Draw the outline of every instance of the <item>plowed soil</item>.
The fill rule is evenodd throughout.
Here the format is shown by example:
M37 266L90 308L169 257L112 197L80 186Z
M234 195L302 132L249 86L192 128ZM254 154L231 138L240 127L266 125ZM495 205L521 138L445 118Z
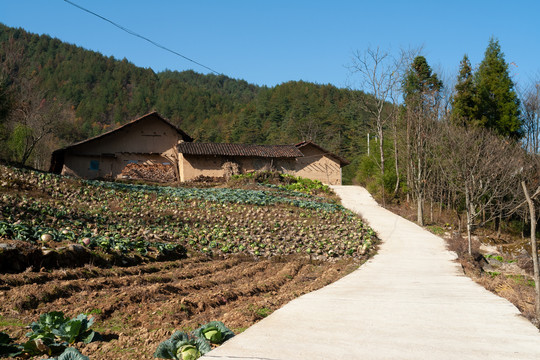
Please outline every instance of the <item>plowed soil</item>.
M209 321L216 320L222 321L237 334L298 296L322 287L333 282L357 268L361 260L352 258L331 262L320 262L298 255L265 259L239 255L223 258L200 257L128 267L101 268L88 265L80 268L6 274L0 274L0 330L8 333L19 342L25 342L25 326L38 319L39 315L47 312L60 310L72 317L85 312L96 318L93 329L103 334L104 340L86 345L82 343L74 344L80 351L92 359L150 359L158 344L166 339L176 330L191 330Z

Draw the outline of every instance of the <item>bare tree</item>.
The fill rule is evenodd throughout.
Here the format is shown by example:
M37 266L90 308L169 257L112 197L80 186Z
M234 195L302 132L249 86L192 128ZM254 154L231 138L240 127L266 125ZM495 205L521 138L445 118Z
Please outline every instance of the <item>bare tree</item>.
M476 128L464 128L447 123L441 127L438 151L439 155L441 172L451 188L464 197L465 201L468 246L469 254L472 254L471 243L471 238L474 228L494 219L502 211L508 211L512 204L505 199L516 187L518 159L520 150L516 145L498 137L487 130Z
M37 83L33 80L19 79L17 90L17 100L9 116L7 125L10 130L10 137L8 141L8 145L12 152L12 156L15 161L24 166L27 162L38 144L48 136L53 134L56 125L62 113L62 106L54 100L47 100L43 92L38 89Z
M533 201L533 197L529 193L529 191L525 181L522 181L521 183L523 191L525 197L529 208L530 220L530 229L531 235L530 239L531 247L531 254L533 261L534 277L536 294L535 305L535 312L537 320L540 322L540 274L538 254L538 250L536 238L536 215L535 206ZM539 192L538 190L536 194Z
M407 175L408 187L412 192L417 203L417 221L419 225L424 226L424 205L426 185L430 177L432 161L429 148L433 134L439 115L440 90L443 86L437 75L432 71L424 56L417 56L411 64L402 83L405 103L406 135L405 139L407 162Z
M12 38L2 44L3 56L0 60L0 76L8 86L8 90L12 99L4 122L5 138L6 144L3 155L22 165L27 165L37 148L41 152L35 159L34 165L41 169L46 168L50 153L47 149L53 145L53 135L59 122L64 120L71 116L69 108L54 98L47 98L46 93L41 89L37 75L29 76L20 72L25 62L25 48Z
M521 158L520 173L520 190L515 191L513 199L517 205L510 213L516 211L526 205L530 224L530 234L531 256L533 264L533 274L535 285L535 312L537 324L540 324L540 267L538 253L538 246L536 237L538 217L537 209L540 203L540 156L536 154L524 153ZM531 189L535 190L531 193Z
M369 96L360 96L359 103L360 107L370 115L373 121L378 140L379 154L379 166L381 174L381 181L384 181L385 167L385 158L384 147L386 138L385 135L385 130L389 121L393 120L394 135L396 131L398 93L400 93L402 76L408 62L407 52L403 51L398 57L394 57L388 52L378 47L354 53L352 63L349 67L351 74L358 74L360 77L360 86ZM395 193L399 187L399 170L397 153L395 154L395 162L398 181L396 187ZM397 138L394 136L394 142L395 151L397 152ZM382 185L383 202L384 200L384 182Z
M436 135L436 130L437 126L436 119L436 108L409 108L407 112L407 120L408 140L407 144L408 150L408 164L410 180L410 188L417 203L417 221L420 226L424 226L424 209L426 194L426 188L431 177L433 161L431 146Z
M371 116L374 122L379 144L381 174L384 175L384 151L383 147L385 138L384 133L385 125L394 114L395 106L388 106L394 103L395 93L399 90L400 80L400 68L403 60L394 58L387 52L378 47L374 49L370 48L362 52L358 51L353 55L352 64L349 68L353 74L359 74L361 79L361 88L372 96L360 96L360 107Z
M522 107L524 136L524 145L527 151L531 153L538 154L540 153L540 80L536 80L523 94L521 103Z

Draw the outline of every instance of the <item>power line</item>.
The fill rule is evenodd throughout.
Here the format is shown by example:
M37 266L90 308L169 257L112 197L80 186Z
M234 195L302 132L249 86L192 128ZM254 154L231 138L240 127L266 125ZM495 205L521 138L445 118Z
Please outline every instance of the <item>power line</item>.
M135 32L120 25L105 17L100 15L77 4L73 2L68 0L63 0L72 5L107 22L129 34L144 40L154 45L155 46L174 54L185 59L202 67L209 70L217 75L223 75L216 71L211 68L200 63L183 55L160 44Z

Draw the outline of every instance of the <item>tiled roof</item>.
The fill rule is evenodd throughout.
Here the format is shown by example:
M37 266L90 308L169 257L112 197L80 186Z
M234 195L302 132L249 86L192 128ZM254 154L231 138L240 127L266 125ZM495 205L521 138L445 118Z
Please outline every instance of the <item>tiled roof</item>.
M191 155L211 155L234 156L269 157L267 158L294 158L303 156L302 152L297 149L294 145L260 145L238 144L214 143L206 143L184 142L178 145L178 151L181 153Z
M327 156L332 157L337 160L341 163L341 166L349 165L350 161L342 157L330 152L327 150L316 144L311 141L305 141L298 143L294 146L299 149L300 149L306 146L310 145L320 150L324 155L329 155Z

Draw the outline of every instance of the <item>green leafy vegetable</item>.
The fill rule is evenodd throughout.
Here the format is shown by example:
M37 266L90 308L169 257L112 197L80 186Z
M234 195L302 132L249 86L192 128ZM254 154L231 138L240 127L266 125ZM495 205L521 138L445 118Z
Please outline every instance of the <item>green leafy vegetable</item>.
M190 335L180 331L176 331L169 339L159 344L154 354L154 357L162 359L190 360L194 360L210 351L211 347L208 341L204 339Z
M202 326L194 331L193 334L198 337L204 338L214 344L221 344L225 341L230 339L230 338L234 337L234 333L229 329L220 321L212 321Z
M197 359L202 355L196 346L190 345L189 344L183 346L179 348L176 354L177 359L188 360L193 360Z
M60 353L70 344L80 341L87 343L100 340L100 335L89 328L94 322L93 318L88 318L86 314L81 314L72 319L66 318L63 312L52 312L41 315L38 321L32 323L30 327L32 331L26 334L30 340L23 344L23 352L29 355L36 355L43 354L52 355Z
M49 360L90 360L90 358L81 354L76 348L68 347L70 348L66 348L64 352L59 356L51 359Z
M21 354L22 352L21 346L13 343L13 339L11 339L9 335L3 332L0 332L0 358L7 357L15 357Z

